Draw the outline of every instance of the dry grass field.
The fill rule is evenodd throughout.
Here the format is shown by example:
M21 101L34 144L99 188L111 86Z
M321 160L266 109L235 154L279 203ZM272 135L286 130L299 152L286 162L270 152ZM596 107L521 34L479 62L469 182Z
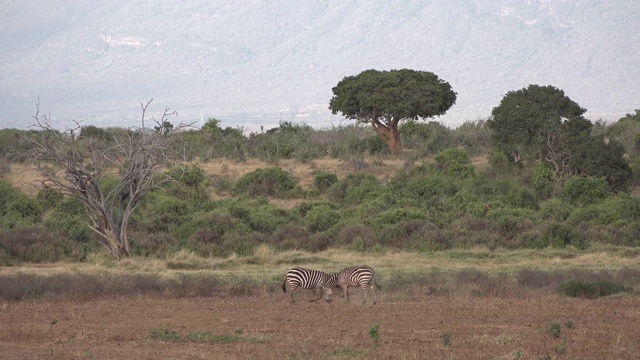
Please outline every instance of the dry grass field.
M110 298L91 301L28 301L0 304L0 359L330 359L639 359L640 349L640 297L625 296L593 300L563 298L553 295L532 293L522 298L423 295L412 299L396 299L383 295L374 307L358 305L359 294L353 296L354 305L337 300L330 304L302 302L310 294L300 293L296 304L288 305L282 293L240 297L220 297L173 299L141 297L129 298Z
M123 284L132 290L130 296L103 294L87 298L44 295L36 299L0 301L0 359L431 359L640 359L640 257L613 249L583 253L570 249L514 252L482 250L438 252L433 254L398 253L368 254L330 250L320 253L288 252L276 253L262 246L253 257L199 258L185 252L165 260L132 258L116 263L105 256L92 257L89 262L0 268L0 278L23 274L55 277L60 274L94 276L101 278L147 274L168 278L182 276L248 278L259 281L255 291L211 293L207 295L176 296L169 293L135 294L138 283ZM367 263L376 268L382 288L378 290L378 304L361 306L361 291L352 290L352 303L345 303L337 293L332 303L311 303L312 291L297 290L295 305L290 305L280 287L283 275L292 264L333 271L349 264ZM526 281L515 280L523 269L536 269L538 276L559 274L599 276L604 273L623 274L633 284L627 293L594 299L570 298L559 295L553 285L526 286L521 283L541 281L534 276Z

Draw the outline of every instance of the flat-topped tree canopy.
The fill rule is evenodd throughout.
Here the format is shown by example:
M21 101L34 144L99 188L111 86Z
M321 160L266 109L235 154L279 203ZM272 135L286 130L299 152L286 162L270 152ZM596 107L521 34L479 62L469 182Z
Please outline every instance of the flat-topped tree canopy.
M329 107L333 114L341 113L347 118L362 123L370 123L378 135L385 141L392 155L397 156L402 150L398 129L399 122L403 120L413 120L426 119L444 114L456 101L456 94L449 84L431 72L406 69L385 71L371 69L354 76L347 76L332 89L334 94L330 101Z

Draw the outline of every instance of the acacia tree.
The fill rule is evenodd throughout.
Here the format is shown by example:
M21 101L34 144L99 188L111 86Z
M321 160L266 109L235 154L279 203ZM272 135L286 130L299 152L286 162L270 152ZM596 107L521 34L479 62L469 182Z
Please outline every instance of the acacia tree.
M487 121L487 125L492 131L492 137L496 148L508 155L512 162L531 163L541 160L552 169L556 193L561 185L574 175L601 176L605 174L612 188L622 189L628 178L629 167L618 144L613 140L606 144L602 137L595 137L591 135L593 124L582 116L587 111L565 95L563 91L552 86L530 85L526 88L509 92L504 96L499 105L493 109L491 118ZM601 153L595 153L589 149L600 149Z
M448 83L440 79L434 73L407 69L385 71L371 70L364 71L357 75L345 77L332 89L334 94L330 101L329 107L333 114L340 112L347 118L365 124L371 124L372 128L385 142L393 156L400 155L402 148L398 129L399 121L425 119L444 114L456 101L456 94Z
M36 122L34 127L40 130L38 136L26 137L33 147L28 157L41 168L44 180L39 180L43 187L54 189L79 200L83 203L91 222L90 227L98 236L100 242L117 260L130 255L130 244L127 234L130 218L146 194L166 182L175 180L160 171L165 167L172 164L176 154L171 154L172 144L180 138L181 129L190 126L184 124L174 127L168 121L168 117L177 115L177 112L166 109L159 120L150 118L156 125L155 130L147 127L147 110L152 100L145 104L141 103L142 110L141 127L125 131L122 136L113 136L107 139L103 136L91 136L95 131L82 131L85 127L75 120L75 127L62 132L53 128L50 115L41 115L39 103L34 118ZM117 179L105 187L104 180L110 176Z

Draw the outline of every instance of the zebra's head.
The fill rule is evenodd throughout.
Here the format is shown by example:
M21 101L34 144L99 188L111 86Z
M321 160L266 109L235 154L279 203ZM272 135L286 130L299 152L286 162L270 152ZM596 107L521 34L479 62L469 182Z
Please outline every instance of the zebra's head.
M338 273L334 273L328 277L325 283L325 287L329 289L332 289L338 287Z
M325 295L325 301L329 303L332 301L331 296L333 293L333 292L332 288L329 287L325 287L324 293Z

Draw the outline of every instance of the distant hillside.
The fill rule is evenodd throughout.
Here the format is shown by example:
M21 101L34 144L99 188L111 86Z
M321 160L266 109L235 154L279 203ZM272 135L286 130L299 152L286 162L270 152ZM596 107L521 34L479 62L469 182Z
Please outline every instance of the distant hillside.
M215 117L223 120L223 126L273 127L282 120L304 122L317 128L341 122L340 116L332 116L327 108L333 86L344 77L368 69L409 68L433 72L450 83L458 94L458 103L440 120L451 126L488 116L504 94L532 83L557 86L586 109L592 119L602 118L613 121L640 106L640 4L635 0L604 1L554 0L452 0L380 2L374 1L220 1L188 0L142 1L110 0L20 1L0 0L0 127L27 127L39 96L43 110L62 120L74 119L101 126L137 126L141 102L153 98L156 112L167 106L179 112L178 121L188 122Z

